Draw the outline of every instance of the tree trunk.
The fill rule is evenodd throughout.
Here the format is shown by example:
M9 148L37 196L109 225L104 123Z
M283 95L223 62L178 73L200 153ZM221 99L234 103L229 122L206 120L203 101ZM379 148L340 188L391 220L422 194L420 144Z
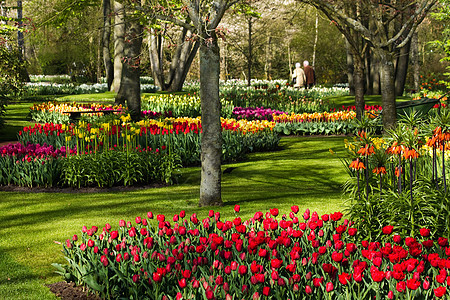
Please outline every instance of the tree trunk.
M247 71L248 77L248 81L247 85L249 86L251 85L251 81L252 73L251 75L252 67L253 54L252 51L252 20L251 16L248 20L248 73Z
M267 80L271 80L272 59L272 36L268 35L267 40L265 58L265 64L264 68L265 74L265 79Z
M132 118L135 121L140 119L141 109L140 80L140 73L139 69L140 59L139 57L142 43L142 27L137 20L127 22L127 39L126 43L124 61L122 69L122 77L120 87L116 99L115 104L122 103L126 100L129 111Z
M153 31L149 38L149 49L150 61L153 77L155 81L155 85L159 87L163 91L181 91L187 75L200 45L198 41L185 40L192 37L192 33L184 28L172 59L168 74L167 83L163 66L164 64L163 39L162 35Z
M194 42L190 40L191 41L186 41L186 35L190 38L192 37L192 33L189 31L183 30L178 47L174 56L172 59L169 75L168 91L181 91L188 72L195 56L198 50L200 44L198 40Z
M413 36L411 43L411 59L413 67L413 74L414 88L415 92L418 92L420 88L420 65L419 50L418 35L417 31L416 31Z
M353 54L352 54L349 42L346 39L346 43L347 63L347 75L349 87L350 95L355 95L355 91L354 74L354 67Z
M222 139L220 115L219 85L220 63L220 54L217 39L213 31L211 43L207 44L203 41L200 46L200 91L202 114L201 159L201 172L200 195L199 206L217 206L222 205L221 192L221 167Z
M315 30L315 37L313 47L313 53L312 62L312 66L315 67L316 55L316 50L318 39L319 32L318 27L319 22L318 24L319 19L318 15L318 11L316 8Z
M122 71L123 62L122 61L124 54L124 47L125 25L125 15L124 6L120 3L118 1L114 1L114 13L115 17L114 32L114 79L111 87L111 91L118 92L121 85Z
M371 90L371 94L375 95L379 95L381 94L380 73L380 61L376 53L377 52L371 51L370 61L370 70L371 86L372 86Z
M161 91L165 91L166 89L164 72L163 67L163 60L161 48L162 48L162 36L153 29L152 29L150 34L149 41L149 49L150 63L155 84L155 85L159 87Z
M396 126L396 105L395 84L395 80L394 65L392 55L389 50L379 49L377 52L380 59L380 72L381 92L382 96L383 118L383 122L384 130L390 129Z
M22 31L23 23L22 18L23 20L23 10L22 1L17 1L17 10L18 28L21 29L17 31L18 41L18 45L19 59L21 62L25 61L25 49L24 36ZM30 78L27 70L25 66L26 65L22 65L19 70L21 80L25 82L29 82Z
M355 102L356 110L356 116L358 120L361 120L362 116L364 115L365 109L364 88L365 82L363 61L361 59L354 55L354 70L353 74L354 80Z
M397 96L402 96L404 91L406 81L407 71L408 71L409 57L411 42L410 40L408 43L399 50L399 56L398 56L396 61L395 76L395 91Z
M111 90L112 83L114 78L114 67L112 63L111 55L110 50L111 23L111 0L103 0L103 18L102 39L101 37L102 45L103 61L105 70L106 82L107 82L108 90Z

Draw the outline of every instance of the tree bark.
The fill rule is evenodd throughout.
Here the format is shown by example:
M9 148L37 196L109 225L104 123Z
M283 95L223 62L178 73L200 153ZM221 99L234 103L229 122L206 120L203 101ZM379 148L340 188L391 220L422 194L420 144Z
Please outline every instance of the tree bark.
M191 39L192 35L191 31L183 30L181 37L174 56L172 60L169 75L169 82L167 90L170 91L181 91L188 72L200 45L199 41L197 39L194 43ZM186 41L186 37L188 37L190 41Z
M221 168L222 138L220 114L219 86L220 64L220 54L217 39L212 32L212 40L209 44L205 41L200 44L200 91L202 114L201 158L201 172L200 195L199 206L218 206L222 205L221 192Z
M114 13L115 17L114 32L114 79L111 87L111 91L118 92L121 85L122 71L123 62L122 61L124 55L124 51L125 21L125 13L124 6L120 3L118 1L114 1Z
M353 74L354 82L355 100L356 112L356 116L358 120L362 120L361 119L364 114L365 110L364 87L365 83L364 73L365 75L364 69L363 62L361 58L357 58L357 56L353 55L354 59L354 70Z
M384 130L394 128L396 123L396 106L395 83L395 78L393 58L389 50L378 49L378 55L380 59L380 72L381 92L382 96L383 118L383 122Z
M419 51L418 34L419 33L415 32L412 39L411 46L411 59L413 67L413 74L414 88L415 92L418 92L420 88L420 64Z
M350 95L355 95L355 91L354 74L354 65L353 56L350 47L351 47L347 39L346 40L346 44L347 62L347 75L349 87Z
M398 56L396 61L395 76L395 92L397 96L402 96L404 91L409 62L409 57L411 42L409 42L399 50L399 56Z
M268 34L267 41L265 52L265 63L264 67L265 77L266 80L271 80L272 59L272 37L269 35Z
M162 42L163 44L162 36L153 29L152 28L149 39L150 46L149 44L149 49L150 63L155 84L157 86L163 91L167 90L166 89L165 80L163 67L162 46L163 48Z
M126 102L132 118L135 121L140 119L141 109L140 80L140 73L139 69L140 59L139 57L142 43L142 27L139 23L139 20L132 20L127 23L127 41L124 54L124 60L122 68L122 77L119 90L116 96L116 104Z
M249 86L251 85L252 69L252 62L253 58L252 47L252 19L250 16L248 19L248 69L247 73L248 77L248 81L247 85Z
M163 40L162 35L152 31L149 40L150 43L149 48L150 62L153 76L155 81L155 85L164 91L181 91L188 72L198 50L200 44L199 41L191 41L192 34L189 30L183 29L176 49L171 61L170 69L169 70L167 80L167 82L163 66L164 65Z
M111 0L103 0L103 16L102 41L102 48L103 60L105 71L106 80L108 88L108 90L111 90L112 83L114 78L114 67L112 63L111 55L110 50L111 23Z
M374 51L371 51L370 62L370 73L371 93L369 94L376 95L380 95L381 93L380 72L380 61L377 55Z

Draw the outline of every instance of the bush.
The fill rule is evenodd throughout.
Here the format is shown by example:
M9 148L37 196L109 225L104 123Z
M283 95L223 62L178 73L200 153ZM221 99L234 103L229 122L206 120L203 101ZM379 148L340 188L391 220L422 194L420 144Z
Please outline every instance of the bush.
M0 35L0 129L4 124L4 119L6 112L6 106L9 100L14 99L21 94L23 87L21 78L21 74L23 74L24 67L24 63L19 59L19 55L16 49L12 48L11 50L11 45L7 45L6 40Z
M389 225L383 228L383 236L370 242L357 240L357 231L352 221L342 220L341 212L320 216L307 210L302 217L297 217L298 207L294 205L288 215L280 216L278 209L272 209L265 214L258 212L248 221L237 217L231 220L221 220L219 212L210 211L209 217L199 221L196 214L186 217L184 211L172 217L173 223L163 215L157 215L154 221L152 212L147 213L148 219L136 217L135 222L120 220L118 228L107 223L99 233L97 226L83 227L81 236L74 235L63 244L63 252L68 264L53 264L64 279L90 288L103 298L122 299L233 299L350 299L429 299L446 295L446 263L450 254L448 238L429 239L430 231L423 227L415 237L393 235L396 229ZM237 204L235 211L240 212Z
M348 211L351 217L358 225L360 232L370 238L382 235L381 228L387 225L393 225L404 233L410 235L415 235L420 227L430 227L433 235L450 237L450 200L447 180L448 160L448 146L450 135L450 111L443 110L440 116L431 120L429 126L416 114L412 113L404 119L400 120L397 128L389 131L387 136L382 138L372 137L366 131L360 131L356 140L350 144L347 140L346 146L352 158L344 162L351 177L346 186L345 191L349 199ZM441 149L446 149L445 154Z

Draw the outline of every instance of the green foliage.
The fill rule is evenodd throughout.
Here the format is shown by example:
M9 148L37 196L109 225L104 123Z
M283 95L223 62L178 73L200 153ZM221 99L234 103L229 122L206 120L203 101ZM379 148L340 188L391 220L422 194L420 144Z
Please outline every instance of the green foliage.
M6 106L9 100L15 99L21 93L23 86L20 76L21 70L23 67L23 62L20 61L18 53L7 41L7 40L0 36L0 127L2 127L4 123L4 119L6 110Z
M303 122L281 123L276 123L274 130L278 133L284 135L326 135L347 134L355 132L355 126L350 122L344 122Z
M439 0L440 4L438 7L438 12L431 14L437 20L443 25L442 36L441 40L436 40L432 42L439 49L444 52L445 56L441 60L441 62L450 62L450 29L449 25L450 17L450 1L446 0ZM446 80L443 80L439 82L446 85L450 89L450 82ZM444 75L450 77L450 73L444 73ZM446 69L450 71L450 66L447 66Z
M352 159L343 161L350 176L344 187L344 192L348 197L347 212L357 224L359 231L364 237L375 238L382 235L381 228L388 225L393 225L400 233L415 236L422 227L429 228L434 236L450 236L449 191L446 186L447 182L446 176L448 165L448 152L444 157L439 147L447 143L439 132L448 132L450 125L450 114L444 108L441 114L430 120L426 120L421 116L414 112L404 115L396 128L388 131L386 137L382 138L371 137L367 132L360 131L359 138L352 143L347 142L346 147L351 155ZM355 162L364 165L357 168Z
M75 155L66 157L61 159L61 182L62 186L79 187L89 186L108 187L119 185L128 186L130 185L152 183L151 182L173 183L176 179L177 174L176 170L181 166L177 155L170 155L166 153L150 152L143 151L139 152L135 151L131 152L119 151L106 151L88 155Z
M0 185L13 185L27 187L49 187L56 186L58 182L61 170L60 162L58 159L48 158L29 158L29 160L23 157L19 157L6 155L0 157Z

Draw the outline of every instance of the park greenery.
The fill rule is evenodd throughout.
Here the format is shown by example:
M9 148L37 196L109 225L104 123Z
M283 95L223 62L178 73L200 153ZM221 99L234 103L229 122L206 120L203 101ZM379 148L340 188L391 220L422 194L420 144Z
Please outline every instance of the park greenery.
M444 299L449 297L450 224L449 197L450 109L448 105L449 4L448 0L352 1L343 0L253 1L194 1L86 0L14 1L0 0L0 221L0 299L53 299L62 295L50 292L56 282L67 281L81 288L84 294L106 299L382 299ZM291 76L294 63L309 60L317 75L314 87L295 89Z

